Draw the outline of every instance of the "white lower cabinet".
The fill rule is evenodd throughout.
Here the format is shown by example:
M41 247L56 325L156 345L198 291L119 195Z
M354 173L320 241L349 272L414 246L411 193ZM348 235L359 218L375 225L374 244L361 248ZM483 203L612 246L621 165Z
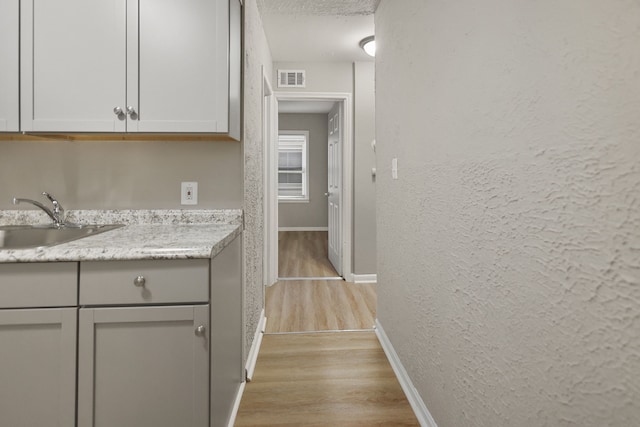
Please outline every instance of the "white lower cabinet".
M176 427L208 427L209 420L209 305L186 306L84 308L79 310L78 411L78 427Z
M51 309L12 309L0 310L0 425L15 427L46 427L71 426L75 425L76 369L76 334L77 308L53 308Z
M243 333L242 322L241 238L237 238L213 259L36 263L0 263L0 427L223 427L228 425L244 375L242 364Z
M75 425L76 375L77 287L77 263L2 263L0 267L0 426L23 427L40 426L44 427L71 426Z

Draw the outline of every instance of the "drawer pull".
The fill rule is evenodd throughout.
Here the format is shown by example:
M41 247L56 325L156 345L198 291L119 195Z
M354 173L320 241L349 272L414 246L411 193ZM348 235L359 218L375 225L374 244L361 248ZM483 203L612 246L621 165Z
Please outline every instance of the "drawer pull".
M146 282L146 280L144 276L137 276L134 280L133 282L135 286L140 287L144 287Z
M195 330L195 334L198 336L203 336L205 332L205 326L203 325L199 325Z

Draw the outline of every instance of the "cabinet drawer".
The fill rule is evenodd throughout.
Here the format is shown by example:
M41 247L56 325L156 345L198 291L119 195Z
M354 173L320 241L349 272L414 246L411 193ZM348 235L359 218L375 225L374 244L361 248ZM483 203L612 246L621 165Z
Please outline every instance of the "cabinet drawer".
M196 260L143 261L125 261L81 262L80 267L80 305L143 304L208 302L209 260L198 259Z
M0 264L0 308L41 307L56 307L77 305L77 263L69 262L59 263L16 263Z

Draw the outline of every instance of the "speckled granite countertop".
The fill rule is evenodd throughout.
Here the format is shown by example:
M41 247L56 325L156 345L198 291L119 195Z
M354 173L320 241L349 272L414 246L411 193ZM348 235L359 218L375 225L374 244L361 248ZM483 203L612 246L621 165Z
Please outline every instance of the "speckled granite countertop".
M67 221L82 224L126 224L120 228L70 242L44 248L12 250L0 249L0 262L104 261L118 260L213 258L242 231L242 210L126 210L84 211L80 210L67 212ZM0 212L0 225L41 224L50 222L44 213L34 210L25 210L21 211L8 210Z

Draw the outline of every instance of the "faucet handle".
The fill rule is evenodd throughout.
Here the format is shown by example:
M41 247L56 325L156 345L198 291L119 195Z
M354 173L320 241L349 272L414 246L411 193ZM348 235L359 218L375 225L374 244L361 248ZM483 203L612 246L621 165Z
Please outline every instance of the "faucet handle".
M42 195L43 195L49 199L52 203L56 204L58 203L56 199L50 194L46 192L43 192Z
M41 193L50 200L53 205L53 212L56 217L56 218L55 222L64 224L64 210L60 203L50 194L46 192Z

